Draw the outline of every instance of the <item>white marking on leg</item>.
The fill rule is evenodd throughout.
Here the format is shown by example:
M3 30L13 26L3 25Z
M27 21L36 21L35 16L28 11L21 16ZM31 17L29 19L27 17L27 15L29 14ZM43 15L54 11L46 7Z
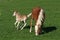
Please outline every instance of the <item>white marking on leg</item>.
M23 27L22 26L21 30L25 27L27 23L25 23Z
M19 21L16 27L17 27L17 31L18 30L19 24L20 23Z
M18 22L17 27L18 27L20 22Z
M26 23L24 19L24 24L22 28L21 27L21 31L26 25Z
M18 21L17 21L13 24L16 25Z
M44 19L42 19L43 17L43 10L41 8L41 10L38 17L35 27L35 34L37 37L38 33L38 28L41 27L37 25L39 24L42 25L41 21Z
M32 30L32 27L30 27L30 34Z
M26 16L29 17L30 17L32 13L30 13Z
M23 24L19 27L22 28Z
M32 30L32 18L31 20L30 29L30 34Z
M38 35L37 30L38 32L38 27L39 26L35 25L35 35L37 36Z

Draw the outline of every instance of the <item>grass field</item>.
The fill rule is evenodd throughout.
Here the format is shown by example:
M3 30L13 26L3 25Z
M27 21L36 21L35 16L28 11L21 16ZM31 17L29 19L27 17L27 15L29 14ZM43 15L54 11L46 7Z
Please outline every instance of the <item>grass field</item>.
M0 40L60 40L60 0L0 0ZM15 19L16 18L12 16L13 12L13 10L18 10L20 13L28 15L26 14L30 13L33 7L35 7L38 6L42 7L45 11L46 17L43 28L44 32L45 33L38 36L35 36L34 31L34 26L33 28L33 32L31 33L29 33L29 29L28 26L30 21L28 18L27 23L28 23L26 27L21 31L20 30L18 31L16 30L14 25ZM34 24L33 23L33 25L34 25Z

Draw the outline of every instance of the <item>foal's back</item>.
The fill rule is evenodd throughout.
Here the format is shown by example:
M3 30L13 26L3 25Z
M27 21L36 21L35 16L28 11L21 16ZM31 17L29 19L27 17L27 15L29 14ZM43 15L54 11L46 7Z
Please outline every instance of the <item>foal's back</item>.
M18 17L16 17L18 21L23 21L27 19L27 16L26 15L22 15L17 13L16 16Z

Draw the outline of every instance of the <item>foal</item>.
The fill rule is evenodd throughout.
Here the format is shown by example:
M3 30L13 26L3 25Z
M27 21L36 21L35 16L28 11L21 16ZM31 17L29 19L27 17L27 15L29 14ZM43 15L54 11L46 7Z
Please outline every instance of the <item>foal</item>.
M18 24L17 25L16 27L18 31L20 22L24 21L22 22L24 22L23 28L22 26L21 30L26 26L26 22L27 18L31 15L31 13L27 15L20 15L19 12L15 11L14 10L13 16L16 16L16 23L15 21L14 25Z
M31 21L30 32L32 31L32 19L36 20L35 21L35 35L39 35L42 31L42 27L45 17L45 15L43 9L39 7L34 8L32 10Z

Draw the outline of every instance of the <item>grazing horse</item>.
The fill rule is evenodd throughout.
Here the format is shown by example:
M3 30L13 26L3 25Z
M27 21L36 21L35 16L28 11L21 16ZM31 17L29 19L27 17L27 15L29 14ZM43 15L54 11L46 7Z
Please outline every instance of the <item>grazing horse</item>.
M21 30L26 26L26 22L27 18L31 15L31 13L27 15L20 15L19 12L15 11L14 10L13 16L16 16L16 23L15 21L14 25L18 24L17 25L16 27L18 31L20 22L24 21L22 22L24 22L23 28L22 26Z
M35 20L35 35L40 35L38 34L42 33L42 27L45 17L45 15L43 9L39 7L36 7L32 9L31 19L30 32L32 31L32 19Z

